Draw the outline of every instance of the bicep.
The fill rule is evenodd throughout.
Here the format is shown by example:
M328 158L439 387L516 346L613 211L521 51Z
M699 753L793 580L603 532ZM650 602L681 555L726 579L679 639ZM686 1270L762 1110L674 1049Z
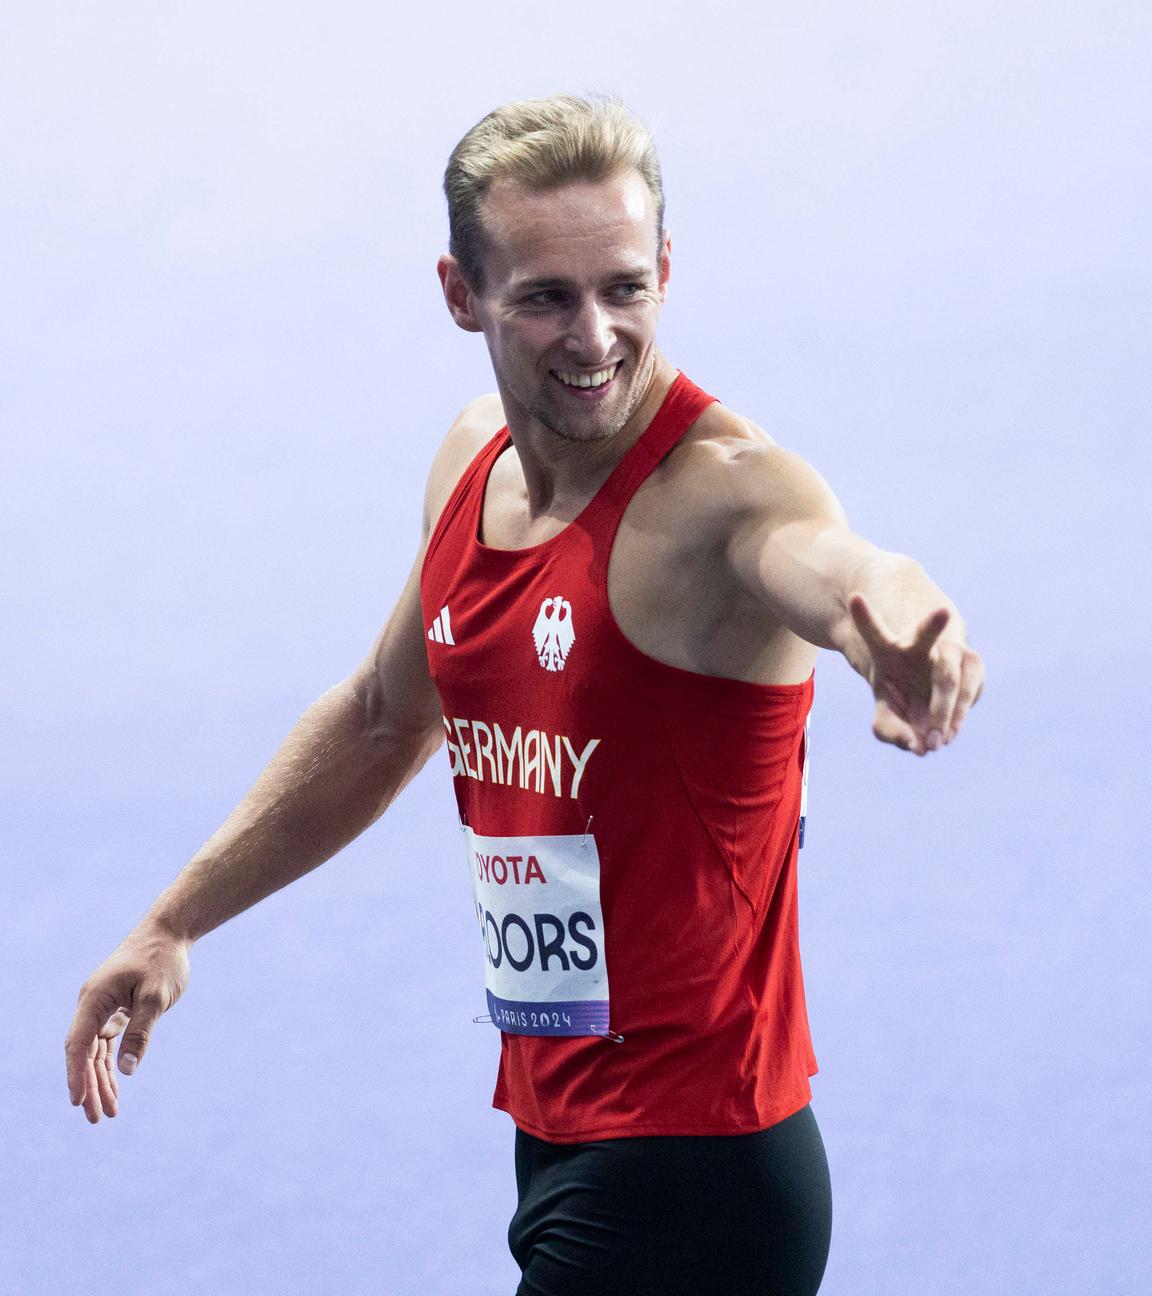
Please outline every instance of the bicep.
M396 605L368 654L350 677L374 734L412 735L442 728L439 696L429 670L420 591L420 575L429 540L441 512L462 472L481 446L498 429L503 415L497 398L485 396L472 401L457 417L434 457L425 488L421 538L413 565Z
M727 550L729 565L737 581L755 599L770 608L780 622L811 643L830 648L836 646L834 633L847 611L847 596L860 564L878 549L849 529L845 512L832 490L816 470L795 455L775 448L751 458L739 486Z
M395 606L367 655L353 673L351 679L361 700L369 727L374 734L413 735L441 726L439 695L430 674L425 640L420 592L420 575L427 539L425 535L408 578Z
M392 611L368 653L351 677L372 733L378 735L419 733L440 726L439 698L430 673L424 634L420 583L421 571L435 520L444 501L444 445L436 456L425 489L420 542L409 575Z

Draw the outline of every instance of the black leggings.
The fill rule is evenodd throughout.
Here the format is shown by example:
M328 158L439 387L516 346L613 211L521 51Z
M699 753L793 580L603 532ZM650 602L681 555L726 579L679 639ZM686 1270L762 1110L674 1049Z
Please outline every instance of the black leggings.
M519 1204L508 1229L508 1245L524 1275L515 1296L814 1296L821 1284L830 1246L832 1206L829 1173L823 1142L810 1105L762 1131L744 1135L627 1137L570 1144L551 1144L517 1129L514 1150Z

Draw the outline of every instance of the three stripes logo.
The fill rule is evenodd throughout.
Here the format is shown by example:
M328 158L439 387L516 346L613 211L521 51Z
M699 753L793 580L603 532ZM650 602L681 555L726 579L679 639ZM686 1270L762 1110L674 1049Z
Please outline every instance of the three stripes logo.
M438 643L454 646L456 642L453 636L450 621L449 607L445 605L434 619L427 631L427 638Z

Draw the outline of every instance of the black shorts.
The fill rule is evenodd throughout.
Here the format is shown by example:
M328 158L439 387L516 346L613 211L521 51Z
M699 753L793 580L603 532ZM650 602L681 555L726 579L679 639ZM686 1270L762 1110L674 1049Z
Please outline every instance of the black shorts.
M516 1296L792 1296L814 1296L821 1284L830 1246L832 1206L829 1172L822 1138L809 1105L762 1131L744 1135L627 1137L570 1144L553 1144L516 1129L514 1150L519 1204L508 1229L508 1245L523 1274Z

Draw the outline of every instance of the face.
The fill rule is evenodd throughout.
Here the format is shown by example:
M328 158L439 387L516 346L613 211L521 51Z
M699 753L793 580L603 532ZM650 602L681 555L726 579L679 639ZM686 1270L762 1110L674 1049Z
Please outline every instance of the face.
M592 441L615 436L644 399L656 368L655 329L670 273L670 240L667 236L657 259L655 202L641 175L633 171L603 182L581 182L539 193L507 179L492 184L481 209L485 234L483 291L468 290L452 257L441 257L439 270L449 308L460 327L484 332L508 421L522 426L530 419L566 441Z

